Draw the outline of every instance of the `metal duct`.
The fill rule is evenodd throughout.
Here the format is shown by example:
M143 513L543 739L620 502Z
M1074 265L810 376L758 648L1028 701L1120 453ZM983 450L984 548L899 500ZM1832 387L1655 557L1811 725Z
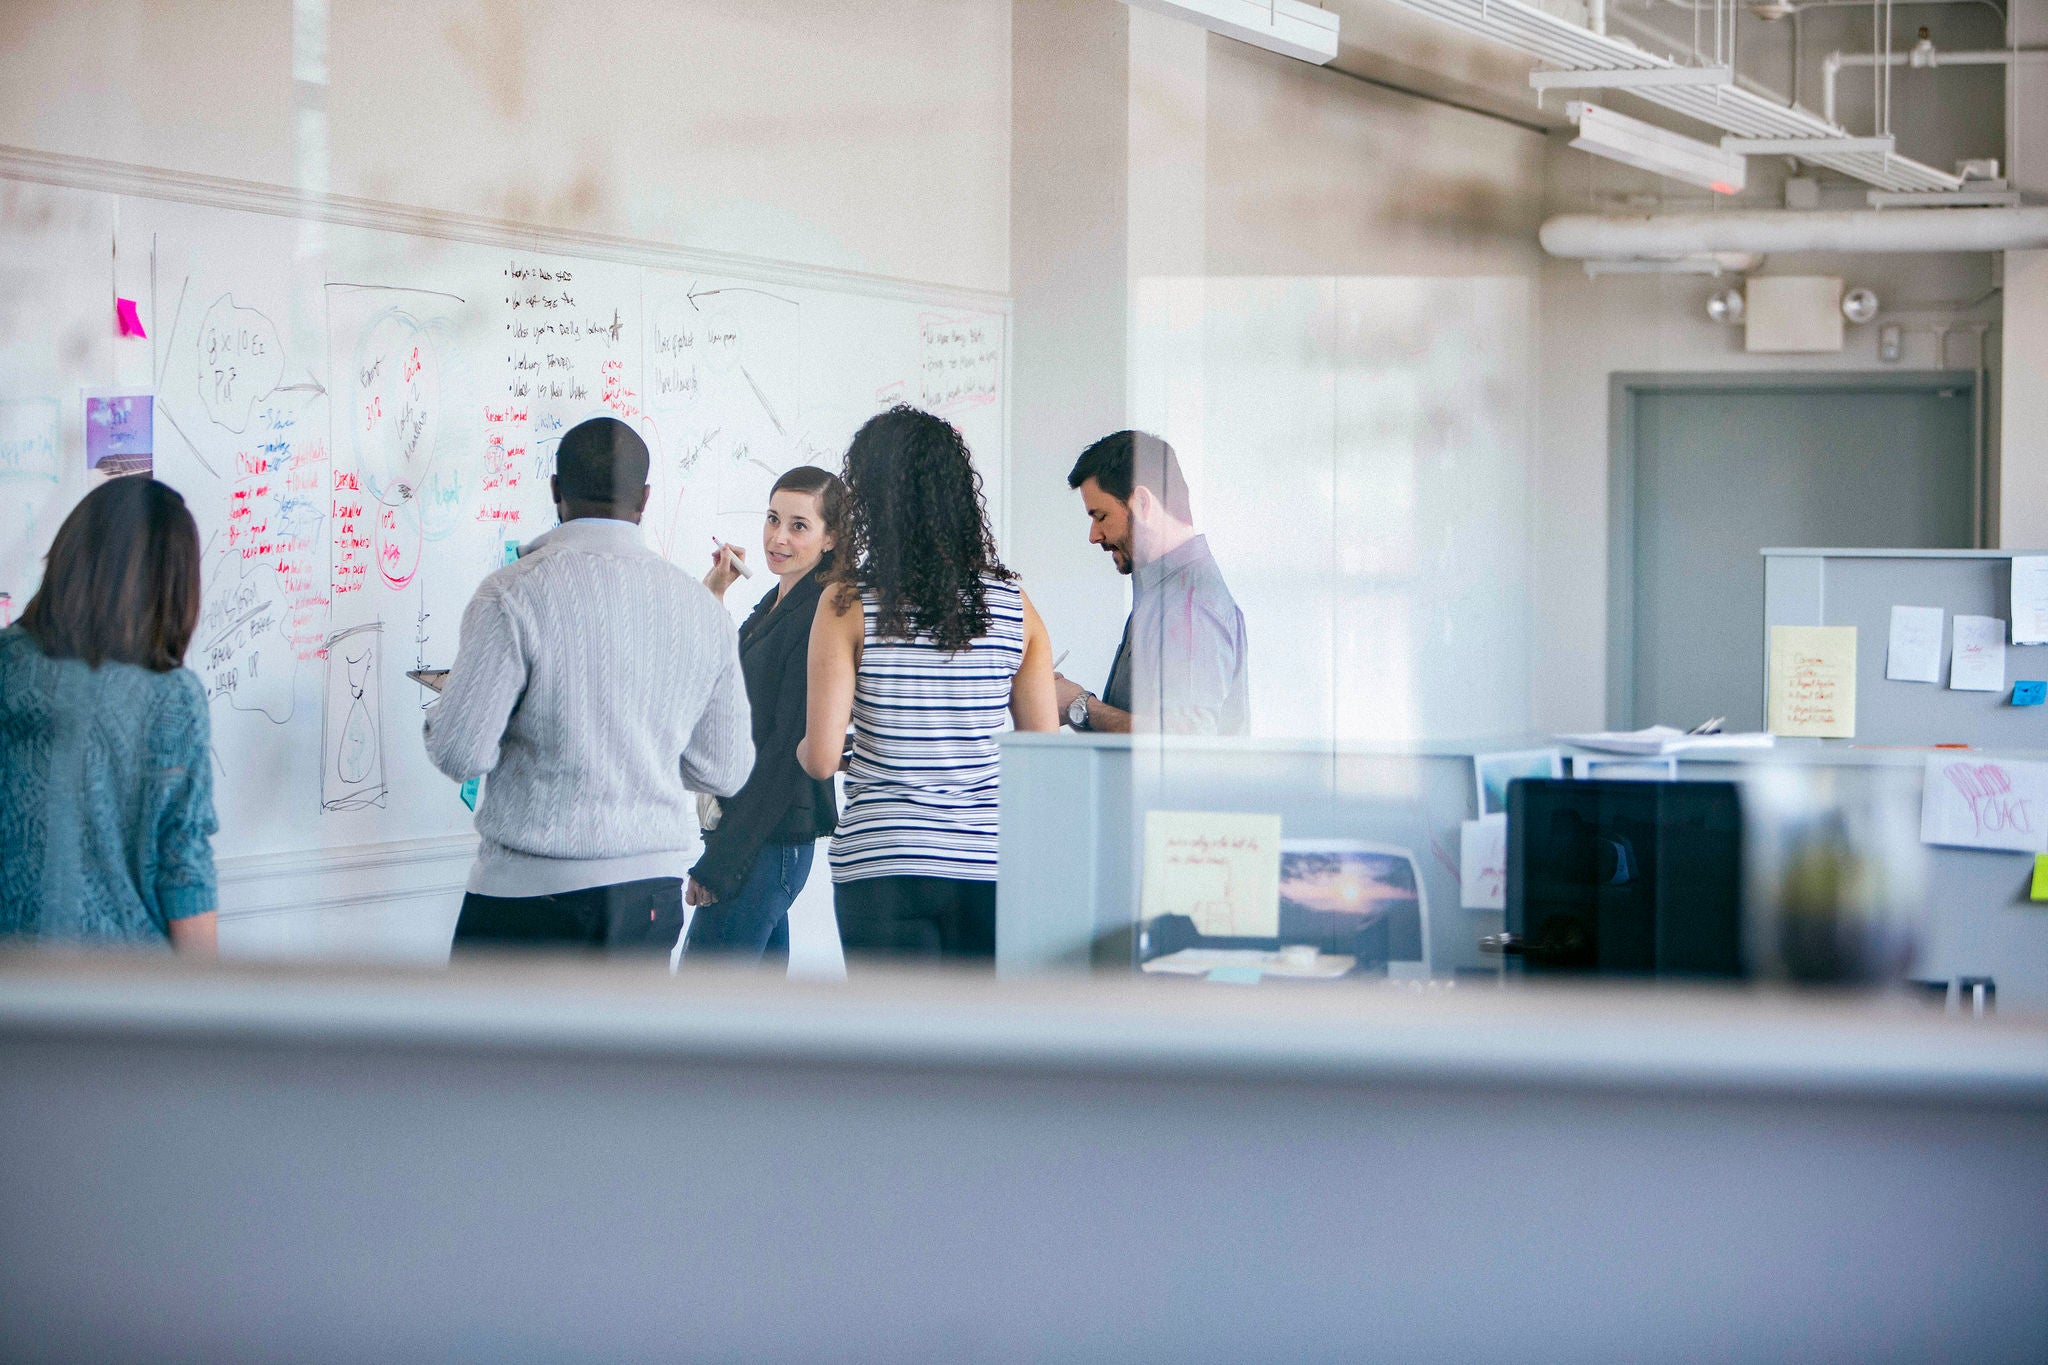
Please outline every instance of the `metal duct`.
M1665 260L1722 252L1782 253L1801 252L1907 253L1985 252L2048 248L2048 207L1830 212L1777 211L1645 216L1570 214L1550 218L1540 229L1540 244L1553 256L1577 259Z

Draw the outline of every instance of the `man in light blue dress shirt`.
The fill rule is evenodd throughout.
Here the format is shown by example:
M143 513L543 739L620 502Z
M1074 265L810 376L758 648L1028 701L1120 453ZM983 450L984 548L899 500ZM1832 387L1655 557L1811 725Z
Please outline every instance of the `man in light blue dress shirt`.
M1204 537L1195 531L1186 482L1171 446L1154 435L1126 430L1101 439L1084 451L1069 475L1069 485L1080 492L1091 520L1090 541L1111 555L1119 572L1133 578L1133 602L1114 666L1100 697L1062 676L1055 679L1062 719L1074 728L1112 732L1242 735L1249 732L1246 625Z

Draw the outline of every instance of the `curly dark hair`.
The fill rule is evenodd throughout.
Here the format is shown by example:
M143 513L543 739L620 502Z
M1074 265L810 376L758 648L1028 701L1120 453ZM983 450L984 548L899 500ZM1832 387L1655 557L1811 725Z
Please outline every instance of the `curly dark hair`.
M895 640L928 634L940 648L955 652L990 630L983 578L1011 581L1016 577L998 559L988 521L982 484L960 432L946 420L901 404L868 420L856 433L846 454L843 479L847 489L842 525L833 529L839 547L829 581L837 586L835 610L844 615L865 588L876 594L878 634Z

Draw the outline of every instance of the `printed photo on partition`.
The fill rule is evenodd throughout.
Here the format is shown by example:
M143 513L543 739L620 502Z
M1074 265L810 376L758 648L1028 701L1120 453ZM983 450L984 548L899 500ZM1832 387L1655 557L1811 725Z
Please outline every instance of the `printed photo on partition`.
M1477 811L1480 816L1505 813L1507 809L1509 783L1518 778L1562 778L1564 774L1562 750L1547 749L1474 756L1475 779L1477 792Z
M150 474L153 469L153 436L154 396L146 394L87 395L85 400L87 469L90 483L132 474Z
M1312 943L1326 952L1356 954L1365 962L1420 959L1424 894L1415 861L1406 849L1346 840L1291 839L1282 841L1279 939L1284 943Z

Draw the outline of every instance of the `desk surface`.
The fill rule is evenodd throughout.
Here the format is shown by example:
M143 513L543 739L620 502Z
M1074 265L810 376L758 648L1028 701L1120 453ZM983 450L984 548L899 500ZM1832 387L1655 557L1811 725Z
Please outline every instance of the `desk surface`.
M1639 757L1577 748L1551 736L1527 735L1475 740L1419 741L1405 744L1320 741L1274 737L1229 738L1208 736L1113 735L1062 730L1057 732L1008 732L1000 738L1004 748L1129 750L1150 757L1217 752L1307 755L1337 759L1370 758L1459 758L1541 749L1606 758ZM1979 757L2048 761L2048 749L1980 748L1965 751L1927 747L1859 746L1855 740L1782 739L1768 750L1689 750L1675 755L1681 762L1758 767L1773 765L1839 767L1922 767L1930 756L1967 752Z
M295 1043L956 1069L1248 1076L1363 1084L1432 1082L1479 1086L1885 1095L2040 1106L2048 1103L2048 1018L2009 1012L1993 1021L1946 1016L1912 999L1718 989L1362 985L1222 987L1113 978L1017 983L930 973L876 973L844 984L796 983L748 975L647 976L564 963L465 964L444 972L231 965L196 967L170 960L20 953L0 955L0 1037L27 1033Z

